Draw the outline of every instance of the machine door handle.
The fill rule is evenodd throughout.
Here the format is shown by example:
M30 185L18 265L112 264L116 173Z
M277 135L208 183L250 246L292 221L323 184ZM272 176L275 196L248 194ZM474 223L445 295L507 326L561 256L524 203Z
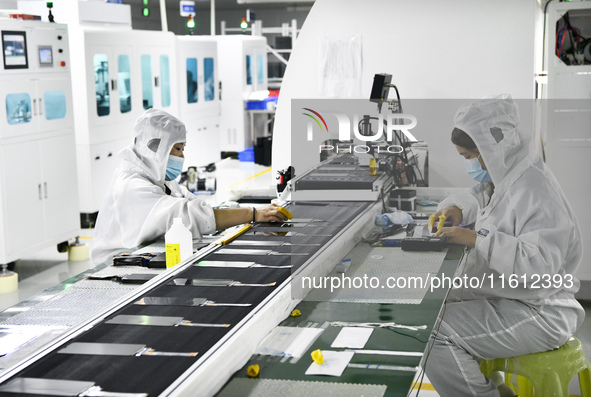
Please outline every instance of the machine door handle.
M155 87L159 87L159 78L160 77L156 76L155 75L154 80Z
M39 114L42 115L43 115L43 111L42 98L39 98Z
M33 115L37 116L37 100L35 97L33 100Z
M113 91L117 90L117 81L114 79L112 79L111 82L111 90Z
M38 187L38 192L39 200L42 200L43 196L42 198L42 186L39 182Z
M47 181L43 183L44 189L44 198L47 199L48 197Z

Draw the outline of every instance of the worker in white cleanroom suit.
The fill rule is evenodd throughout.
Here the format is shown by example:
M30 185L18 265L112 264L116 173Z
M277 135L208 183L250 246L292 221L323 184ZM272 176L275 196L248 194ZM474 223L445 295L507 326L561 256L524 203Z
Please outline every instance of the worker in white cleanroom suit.
M93 240L92 258L95 263L102 263L117 254L164 235L175 217L182 217L183 224L193 233L193 238L238 224L250 222L255 216L257 221L282 221L286 218L272 205L255 209L245 208L216 210L179 185L175 180L181 173L184 157L183 152L186 140L186 126L178 119L163 111L150 109L141 116L135 124L135 143L121 151L122 163L116 171L100 209L96 224Z
M573 276L582 258L581 232L574 214L555 177L539 156L531 150L533 133L520 130L518 107L509 95L478 100L462 107L456 113L452 141L465 160L468 173L479 182L465 194L447 198L439 204L436 216L446 215L453 225L437 232L451 243L463 244L467 247L456 274L484 280L483 285L452 289L433 332L425 369L428 377L441 397L476 396L480 397L514 395L507 386L501 385L502 376L496 373L491 381L479 371L479 359L503 358L555 349L567 342L584 319L584 311L574 297L580 282ZM459 225L475 223L474 231Z

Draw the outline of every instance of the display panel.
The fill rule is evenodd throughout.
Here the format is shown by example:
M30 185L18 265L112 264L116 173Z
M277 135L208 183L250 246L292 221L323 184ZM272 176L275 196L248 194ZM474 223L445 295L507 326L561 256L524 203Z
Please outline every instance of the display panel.
M26 42L26 33L23 31L2 31L2 43L4 67L6 69L28 69L28 60Z
M41 66L53 66L53 56L52 47L48 46L43 46L45 47L39 47L38 52L39 58L39 62Z

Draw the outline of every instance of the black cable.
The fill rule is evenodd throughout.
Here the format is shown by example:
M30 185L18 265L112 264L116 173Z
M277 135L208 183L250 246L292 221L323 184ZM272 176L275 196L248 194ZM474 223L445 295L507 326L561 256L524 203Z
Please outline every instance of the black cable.
M543 45L542 58L542 73L545 69L545 65L546 33L546 26L547 10L548 6L553 0L549 0L546 4L544 8L544 17L543 34L542 47ZM542 152L543 161L546 162L545 150L544 146L541 135L540 137L541 143L540 147ZM543 99L543 90L544 86L542 84L542 89L540 93L540 98ZM556 42L554 47L555 49L556 47Z

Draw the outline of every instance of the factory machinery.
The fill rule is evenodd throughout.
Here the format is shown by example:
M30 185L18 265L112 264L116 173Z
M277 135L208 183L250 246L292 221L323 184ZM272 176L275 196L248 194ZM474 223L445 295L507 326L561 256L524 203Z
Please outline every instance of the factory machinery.
M301 276L324 275L359 241L362 229L373 223L373 202L304 202L286 205L294 216L293 222L282 224L265 223L255 224L236 238L229 236L199 251L190 259L163 273L138 289L123 302L108 308L100 315L78 326L20 364L4 372L0 378L0 396L24 393L47 395L50 390L70 390L70 394L56 395L77 395L90 388L98 386L105 392L129 393L133 395L212 395L222 387L228 378L246 362L261 339L291 312L300 300L292 298L291 280Z
M43 395L76 396L170 396L249 395L246 391L236 393L241 381L250 381L247 376L253 364L261 367L261 377L286 383L290 379L323 386L364 387L380 386L380 395L398 395L412 384L445 293L441 291L426 295L420 304L395 305L388 299L394 292L386 292L386 299L369 302L350 303L313 298L305 300L317 287L300 282L305 278L323 279L358 244L373 252L371 247L360 241L374 225L374 218L382 204L372 201L304 201L284 204L294 217L286 223L259 223L238 227L198 251L186 261L159 274L98 314L72 328L0 374L0 396ZM310 352L298 359L291 357L262 358L256 350L260 342L280 324L309 330L310 324L317 324L316 335L322 334L312 347L303 342L302 351L311 351L317 346L330 351L330 341L342 326L330 322L336 321L369 323L390 328L375 329L367 351L358 351L342 376L331 378L303 375L310 363ZM379 267L386 273L396 271L388 268L402 252L399 248L379 248L386 261ZM452 274L459 258L443 253L436 268L445 256L441 270ZM367 367L367 356L388 370L369 373ZM98 302L105 291L97 288L94 292ZM413 260L420 261L422 253L414 253ZM366 353L387 354L377 358Z
M314 324L320 320L313 317L320 313L324 320L359 320L376 324L395 324L390 320L426 323L413 330L427 330L415 342L409 342L407 334L397 337L388 330L376 330L377 345L391 349L378 361L397 375L393 378L387 373L370 375L366 378L383 389L381 395L397 395L399 387L408 389L414 377L443 298L442 292L422 301L421 305L394 310L387 293L371 303L303 302L304 298L317 288L302 279L321 279L332 272L374 226L375 214L385 209L384 196L395 183L395 175L378 166L369 179L370 168L347 156L337 156L326 161L314 171L293 179L287 194L317 190L318 186L347 193L332 201L289 199L284 206L294 215L289 222L249 224L226 233L218 240L201 249L186 261L152 278L146 283L32 353L0 374L0 396L36 395L205 396L217 394L236 395L227 389L236 386L235 381L247 372L240 369L251 360L259 343L274 329L301 308L302 318ZM287 364L268 362L265 371L272 377L282 379L289 373L304 375L291 369L309 365L309 360L300 359ZM341 382L362 384L368 367L356 361L351 363ZM387 265L401 251L397 249L371 257L386 255ZM315 171L325 180L336 180L336 185L316 184ZM320 328L328 335L337 331L327 323ZM104 290L96 288L96 299L99 303ZM355 191L363 193L352 200L348 199ZM336 178L331 172L340 171L346 173ZM425 317L416 319L417 312ZM395 352L409 348L413 351Z
M133 142L135 120L146 110L153 107L162 109L180 118L187 125L187 145L185 167L201 167L219 160L221 150L242 150L251 144L245 112L245 99L253 90L266 90L266 39L249 37L178 37L169 32L145 31L114 27L108 30L96 25L66 25L36 21L0 20L3 53L0 68L0 93L3 104L0 108L0 219L0 264L7 264L17 260L30 250L57 244L61 252L79 233L79 227L93 227L113 173L120 162L116 153ZM21 163L23 151L33 154L17 174L12 165ZM30 2L37 14L46 13L46 2ZM226 67L220 68L218 51L222 51ZM223 145L231 136L236 145L230 148ZM226 82L223 102L221 87L222 80ZM213 190L208 185L201 190Z

